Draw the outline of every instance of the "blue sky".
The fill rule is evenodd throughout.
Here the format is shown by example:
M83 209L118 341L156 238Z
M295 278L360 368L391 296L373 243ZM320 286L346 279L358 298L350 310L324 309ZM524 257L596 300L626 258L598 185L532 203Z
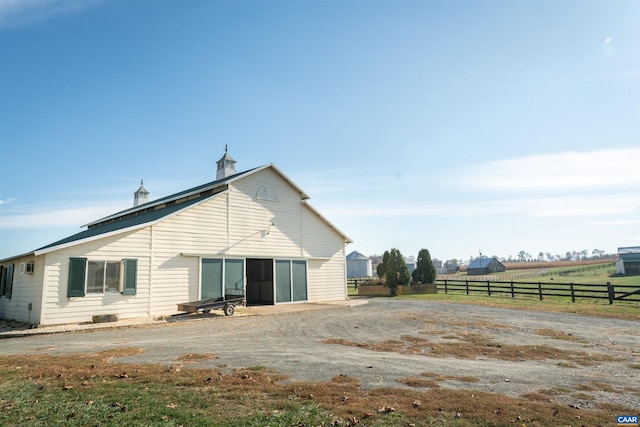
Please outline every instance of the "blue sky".
M620 246L640 245L640 4L635 0L344 1L76 0L0 0L0 258L27 252L79 231L80 225L130 206L141 177L154 199L215 179L215 161L222 156L226 143L239 171L273 162L311 196L311 203L355 242L347 248L371 255L395 247L408 256L428 247L433 257L467 259L480 253L507 257L523 250L532 254L600 249L612 253Z

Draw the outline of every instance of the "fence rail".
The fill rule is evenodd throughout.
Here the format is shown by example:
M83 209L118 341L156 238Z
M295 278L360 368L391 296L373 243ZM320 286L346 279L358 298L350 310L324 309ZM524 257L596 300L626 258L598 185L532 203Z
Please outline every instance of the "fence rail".
M456 292L464 292L468 295L472 293L482 293L490 296L496 294L509 294L513 299L517 295L531 295L536 296L542 301L545 296L562 297L569 297L574 303L578 298L601 299L607 299L611 305L614 301L619 300L640 302L640 285L612 285L609 281L605 284L588 284L572 283L566 284L542 282L525 282L482 280L435 280L439 286L445 293Z

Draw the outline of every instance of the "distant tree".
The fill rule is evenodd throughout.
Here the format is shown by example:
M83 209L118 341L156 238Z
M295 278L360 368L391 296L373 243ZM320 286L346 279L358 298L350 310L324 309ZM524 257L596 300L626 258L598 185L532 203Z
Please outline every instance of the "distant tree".
M521 262L525 262L527 258L527 253L523 250L521 250L518 254L518 261Z
M540 261L544 261L545 254L543 252L539 252L537 260Z
M426 249L421 249L418 254L416 266L415 270L411 274L414 281L417 281L423 284L427 284L434 283L436 278L437 271L432 261L429 251Z
M403 256L399 250L393 247L388 253L387 262L383 261L385 270L384 275L386 285L392 289L392 294L395 294L395 289L401 285L408 285L410 280L410 275Z
M581 261L582 260L586 259L589 253L589 252L586 248L579 253L580 257Z
M596 258L602 258L606 251L598 249L593 249L592 254L593 257Z
M385 251L383 255L382 260L378 265L376 269L377 274L380 279L384 279L386 275L386 270L390 255L389 251Z
M552 254L548 252L545 254L547 261L551 262L554 261L554 255L552 255Z

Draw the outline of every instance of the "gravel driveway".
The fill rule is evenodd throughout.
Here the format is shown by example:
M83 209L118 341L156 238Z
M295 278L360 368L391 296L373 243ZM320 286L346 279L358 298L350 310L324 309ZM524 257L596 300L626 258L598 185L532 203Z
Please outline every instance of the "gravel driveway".
M62 334L38 335L0 340L0 354L62 354L98 351L122 347L145 348L143 354L118 360L128 362L179 365L178 357L193 353L216 354L218 358L196 363L189 366L229 370L240 367L265 366L290 376L291 380L325 381L339 374L358 377L366 388L387 386L404 387L398 380L418 376L426 372L449 376L447 380L440 381L440 387L480 390L514 396L553 389L557 392L547 394L557 401L585 408L598 403L615 403L640 408L640 336L637 322L622 320L424 301L378 298L356 307L324 306L320 309L266 315L223 317L211 316L189 321L178 321L117 329L97 330ZM403 337L427 339L432 343L459 343L462 349L466 343L459 338L469 336L482 337L501 345L547 346L579 355L584 364L562 357L531 361L523 351L521 360L504 360L482 353L465 358L428 356L431 347L424 348L418 353L391 351L373 351L366 348L366 343L378 343ZM322 343L325 339L342 340L352 345ZM455 379L463 377L476 378L475 382Z

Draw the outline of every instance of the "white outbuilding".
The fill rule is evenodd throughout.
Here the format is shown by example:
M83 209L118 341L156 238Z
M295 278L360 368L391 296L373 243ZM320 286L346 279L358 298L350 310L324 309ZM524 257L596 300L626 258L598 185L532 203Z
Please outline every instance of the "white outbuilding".
M42 325L91 321L95 315L115 315L122 319L176 314L180 303L223 297L226 292L244 293L248 304L276 304L347 300L345 245L352 241L308 203L309 196L272 163L236 174L234 161L227 152L218 162L217 180L148 202L149 193L142 184L134 196L134 206L90 223L81 232L22 255L0 260L0 317Z
M371 258L366 256L359 252L353 251L346 257L347 267L347 278L363 278L372 276L372 262Z

